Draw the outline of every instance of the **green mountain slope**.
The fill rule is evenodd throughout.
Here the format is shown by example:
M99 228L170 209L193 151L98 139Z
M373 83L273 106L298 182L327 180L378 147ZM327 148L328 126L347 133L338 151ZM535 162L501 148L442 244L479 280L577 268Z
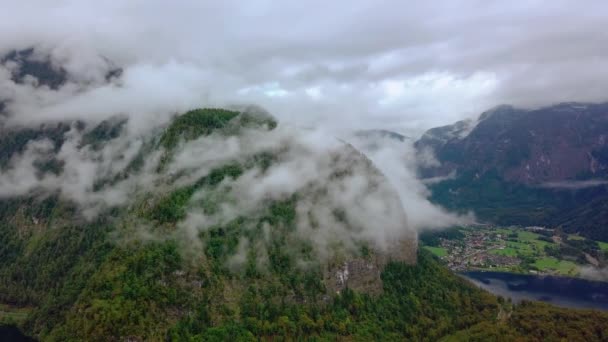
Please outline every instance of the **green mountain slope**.
M500 336L495 331L509 331L503 337L540 336L534 327L547 326L547 336L577 337L584 333L587 341L606 339L605 331L595 328L608 320L604 313L571 311L533 304L516 307L476 288L443 267L428 253L416 249L416 234L408 229L398 198L369 160L347 145L328 141L333 147L308 145L291 131L282 133L273 119L255 112L206 109L187 112L162 129L138 140L128 140L128 122L117 120L90 127L74 124L55 139L55 130L34 130L34 141L16 144L2 140L1 148L8 156L2 175L22 175L10 178L14 192L0 198L0 322L19 325L25 333L43 341L278 340L435 340L473 336ZM89 184L71 175L96 175ZM35 177L28 178L24 161L35 170ZM524 317L532 311L537 318L529 325ZM571 325L553 324L567 316ZM52 168L40 161L54 161Z

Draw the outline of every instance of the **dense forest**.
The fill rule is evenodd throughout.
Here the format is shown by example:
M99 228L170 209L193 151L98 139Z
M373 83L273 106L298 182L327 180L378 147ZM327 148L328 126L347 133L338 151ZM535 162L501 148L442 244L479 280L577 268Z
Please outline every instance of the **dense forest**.
M603 241L608 241L608 231L604 229L606 217L603 213L606 206L605 196L608 190L604 187L586 188L566 191L539 187L531 187L501 179L495 170L480 176L473 173L464 172L457 178L445 180L430 187L432 191L431 200L452 210L465 213L474 208L476 214L480 219L502 225L540 225L550 227L558 227L569 233L580 233L588 238Z
M391 259L383 264L378 291L368 293L347 288L333 293L324 279L328 264L339 264L350 257L372 260L378 252L361 242L357 256L341 255L325 260L316 256L311 240L299 238L295 231L298 201L303 200L297 194L281 200L267 199L263 208L250 215L238 215L227 223L213 225L187 240L175 234L177 227L186 219L188 207L196 206L209 215L216 212L224 199L217 187L224 181L241 177L246 170L256 167L264 170L278 158L268 151L214 168L191 183L174 185L159 192L150 191L127 206L108 207L93 219L82 219L76 204L57 195L12 197L0 199L0 319L3 325L15 325L28 335L43 341L173 340L177 341L276 340L308 339L313 340L520 341L604 341L608 339L608 314L594 311L560 309L543 304L528 302L516 305L478 289L445 268L427 251L419 251L415 265ZM157 172L162 171L183 142L218 131L225 135L239 134L241 127L261 126L268 131L277 127L273 119L224 110L208 109L191 111L175 119L158 138L143 146L140 159L155 149L164 148ZM0 140L2 156L23 148L23 136L53 134L64 129L60 127L49 131L18 133ZM119 121L90 135L86 143L95 144L111 138L123 123ZM146 236L139 229L142 225L152 227Z

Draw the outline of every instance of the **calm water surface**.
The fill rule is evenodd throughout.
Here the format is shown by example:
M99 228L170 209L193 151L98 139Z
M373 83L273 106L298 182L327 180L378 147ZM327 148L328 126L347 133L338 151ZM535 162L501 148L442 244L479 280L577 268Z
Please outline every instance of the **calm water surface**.
M17 327L11 326L0 325L0 341L21 342L36 342L35 340L23 334Z
M514 303L523 300L532 300L543 301L558 306L572 308L582 308L608 310L608 283L604 282L589 281L583 279L548 276L525 275L497 272L484 272L472 271L459 274L476 285L500 296L511 298Z

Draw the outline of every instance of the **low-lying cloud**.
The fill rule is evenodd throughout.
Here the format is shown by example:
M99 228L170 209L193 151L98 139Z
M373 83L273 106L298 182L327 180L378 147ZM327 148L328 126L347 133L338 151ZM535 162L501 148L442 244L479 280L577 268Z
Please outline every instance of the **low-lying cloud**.
M608 36L604 32L607 3L593 0L583 5L566 1L512 3L498 2L460 1L455 4L351 1L345 2L270 3L265 1L206 3L198 1L110 1L91 3L39 1L5 4L0 15L0 55L14 49L36 47L38 54L50 56L54 65L60 65L67 71L69 82L57 92L13 88L22 95L10 108L25 123L41 116L47 118L65 115L93 115L156 113L210 104L257 103L284 119L308 126L319 122L339 128L386 128L419 134L422 130L475 115L502 102L520 106L537 106L566 101L604 101L607 75ZM123 85L101 86L107 69L115 66L124 68ZM6 82L2 78L0 95L6 92ZM33 101L43 104L42 108L27 105ZM77 109L87 105L89 110L79 114ZM101 114L98 103L107 109Z
M546 188L554 189L575 190L596 187L607 185L608 181L604 180L586 180L576 181L563 181L545 182L540 184L539 187Z
M217 189L203 189L194 197L220 196L224 200L218 211L211 214L205 214L202 208L194 208L180 227L186 231L188 236L194 236L211 226L225 224L239 217L254 216L263 211L270 201L285 201L297 194L296 211L297 234L302 238L312 240L319 253L326 253L331 245L339 241L346 249L355 249L357 240L373 243L377 249L385 250L401 238L416 239L416 227L410 224L405 210L392 184L359 152L343 143L323 130L302 130L280 126L261 139L252 132L236 138L235 146L240 146L233 155L251 155L261 151L273 151L276 159L266 171L256 167L247 171L238 178L224 180ZM187 144L184 151L206 142L210 137Z
M289 125L281 125L270 132L266 128L243 129L236 136L219 132L180 144L166 167L157 168L165 151L155 143L162 127L154 127L144 134L140 131L130 131L128 123L124 124L122 134L101 142L101 146L85 143L91 128L83 128L74 122L71 128L64 133L62 146L56 151L55 143L47 138L30 141L22 153L15 153L0 174L1 198L58 194L62 199L77 204L85 218L92 219L109 207L134 205L144 197L161 198L181 186L187 186L208 175L212 170L227 164L237 162L244 165L254 156L264 152L273 155L273 163L266 169L254 166L235 179L228 177L214 189L204 188L193 195L193 202L202 198L211 198L220 205L216 212L209 214L195 205L187 204L187 218L179 224L176 234L193 238L210 227L227 224L238 217L255 217L273 201L284 201L297 196L297 233L303 238L312 240L319 253L326 253L332 243L339 241L345 248L355 250L357 241L365 241L384 251L401 238L415 239L419 221L410 223L398 192L364 155L339 140L323 128L303 130ZM41 170L36 166L52 159L61 166L59 171L51 172ZM129 170L130 164L144 152L144 165L138 170ZM410 196L421 196L416 192Z
M473 215L462 216L451 213L429 201L430 193L424 182L417 178L417 171L419 164L429 162L424 158L418 156L411 139L401 140L388 136L369 136L358 134L347 139L356 147L372 160L374 164L380 169L397 191L408 215L408 223L417 230L444 228L452 225L472 223L474 219Z

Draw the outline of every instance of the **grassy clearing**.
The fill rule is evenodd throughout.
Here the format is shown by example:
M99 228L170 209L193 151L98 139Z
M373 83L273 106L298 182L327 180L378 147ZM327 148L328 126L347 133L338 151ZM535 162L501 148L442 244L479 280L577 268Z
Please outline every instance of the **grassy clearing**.
M518 239L522 241L533 241L537 240L540 235L532 232L526 231L520 231L516 234L518 234Z
M508 256L512 257L516 257L518 254L518 250L514 248L510 247L507 247L503 249L495 249L489 252L496 255Z
M554 243L540 240L533 240L535 241L530 241L534 244L539 248L542 250L544 250L544 247L548 245L554 245Z
M502 234L507 235L513 232L513 230L504 228L498 228L493 230L496 232Z
M535 250L533 248L531 244L524 243L522 242L518 242L508 241L507 243L507 247L517 250L518 254L525 255L531 255L535 254Z
M551 257L547 257L536 260L535 264L533 265L542 271L549 270L554 270L561 274L566 275L573 275L577 273L577 265L571 261L559 260L555 258Z
M428 250L435 255L439 257L442 257L447 255L447 251L446 249L441 247L437 247L425 246L424 248Z
M10 324L14 323L18 324L24 321L27 317L31 310L30 308L21 308L9 306L10 305L0 304L0 323Z
M599 246L599 248L603 251L608 252L608 243L599 241L597 242Z
M585 240L585 238L577 234L569 234L568 236L568 240Z

